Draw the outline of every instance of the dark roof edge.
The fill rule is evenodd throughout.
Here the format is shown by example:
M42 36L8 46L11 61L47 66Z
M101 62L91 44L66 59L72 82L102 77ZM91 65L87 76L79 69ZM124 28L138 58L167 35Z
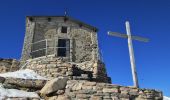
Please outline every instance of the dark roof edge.
M95 27L91 25L85 23L81 21L68 16L45 16L41 15L43 16L26 16L26 18L29 17L65 17L69 19L67 20L70 20L79 24L81 24L88 28L89 28L97 32L98 32L98 28Z

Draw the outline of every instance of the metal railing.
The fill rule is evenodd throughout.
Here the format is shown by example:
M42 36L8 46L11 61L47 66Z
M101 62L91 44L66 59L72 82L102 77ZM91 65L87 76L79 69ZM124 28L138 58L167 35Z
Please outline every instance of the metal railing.
M32 58L35 58L43 56L51 55L53 54L58 55L58 49L61 48L65 48L66 50L66 58L67 56L70 61L71 59L70 55L71 57L70 50L70 46L66 47L68 46L64 47L60 47L56 46L59 45L56 43L58 43L57 41L59 40L53 39L45 39L43 40L37 41L33 43L30 44L31 48L31 50L30 54ZM101 49L100 49L95 52L97 52L97 56L96 54L98 60L103 61L103 55Z
M44 56L53 54L57 54L57 50L60 48L65 48L66 50L66 52L70 52L70 47L65 46L67 47L58 47L57 44L57 40L53 39L45 39L43 40L37 41L33 43L29 44L31 45L31 53L30 54L32 57L33 58ZM68 56L69 58L69 55Z

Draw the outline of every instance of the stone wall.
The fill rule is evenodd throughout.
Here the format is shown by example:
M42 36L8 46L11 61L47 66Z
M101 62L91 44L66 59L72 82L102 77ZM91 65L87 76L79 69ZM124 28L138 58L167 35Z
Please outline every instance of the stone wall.
M3 73L11 71L15 71L19 69L20 62L14 59L4 59L0 58L0 73Z
M110 83L111 81L109 77L107 75L106 71L105 66L102 62L98 61L89 61L81 63L68 62L67 63L65 59L56 57L55 55L49 55L47 56L41 57L33 59L28 60L29 63L23 68L26 68L31 69L38 73L39 75L44 76L50 78L54 78L60 76L67 76L71 79L75 79L79 80L80 79L89 80L93 81L106 82Z
M70 41L70 48L69 52L66 57L70 59L68 60L71 61L78 63L86 61L94 60L98 59L99 54L98 53L98 46L96 29L91 26L89 27L83 23L72 20L68 17L27 17L26 35L25 35L23 51L21 60L25 61L26 60L32 57L36 57L54 54L58 55L57 54L57 50L59 49L53 48L50 47L57 47L58 45L58 39L69 39ZM47 46L48 50L47 51L43 48L47 47L44 45L46 45L45 41L40 42L33 45L29 45L31 44L44 39L48 39L48 43ZM62 33L61 30L62 26L66 26L67 28L67 33ZM32 53L31 52L37 50L42 48L43 50ZM52 18L51 19L49 22L48 18ZM32 18L31 22L30 19L30 18ZM67 20L64 19L67 18Z
M30 58L31 58L30 51L31 53L31 44L33 40L34 29L35 27L35 22L30 21L28 17L26 20L26 28L24 42L22 52L21 61L24 61Z
M66 88L65 93L64 95L59 95L58 97L64 96L65 100L163 100L163 96L161 91L150 89L141 89L133 87L128 87L117 85L105 83L92 82L80 80L69 80L68 79ZM55 100L60 100L56 98Z
M4 89L14 89L23 90L29 92L36 92L40 97L36 98L35 100L163 100L163 95L161 91L152 89L142 89L133 87L123 86L113 84L97 82L94 82L86 80L68 80L68 78L66 77L61 77L55 78L51 80L46 80L28 79L10 78L6 78L0 77L0 82ZM23 97L22 100L33 100L33 98L29 98ZM16 96L16 98L7 97L8 99L13 100L18 100Z

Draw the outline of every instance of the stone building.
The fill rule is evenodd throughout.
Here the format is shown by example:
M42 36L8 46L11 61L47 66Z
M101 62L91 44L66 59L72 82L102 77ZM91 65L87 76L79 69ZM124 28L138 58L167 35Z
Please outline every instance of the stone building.
M67 16L27 16L26 19L26 31L23 49L22 53L21 62L27 63L24 66L24 67L35 70L38 73L43 76L52 77L62 76L64 75L68 76L72 79L78 79L82 78L87 79L87 78L91 80L107 82L111 82L109 77L107 77L107 75L104 63L100 60L99 50L97 37L97 33L98 29L96 27L92 26L80 21Z
M27 16L26 19L26 32L22 54L22 62L31 58L35 58L48 55L55 54L58 56L56 57L62 57L68 61L73 62L81 62L93 60L97 60L99 56L98 55L97 32L97 28L72 18L65 16Z

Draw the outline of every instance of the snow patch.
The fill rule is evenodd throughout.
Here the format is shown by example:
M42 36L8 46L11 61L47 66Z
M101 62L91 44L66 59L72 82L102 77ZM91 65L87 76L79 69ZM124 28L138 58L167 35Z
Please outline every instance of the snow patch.
M21 70L13 72L9 72L0 74L1 77L9 77L16 78L29 79L34 79L47 80L47 78L45 78L39 75L32 70L28 69L24 69L26 70Z
M6 98L7 97L19 97L17 98L24 97L37 98L39 98L38 94L34 92L27 92L22 90L12 89L6 89L1 87L0 90L0 98L1 100Z
M170 97L164 96L163 95L163 100L170 100Z

